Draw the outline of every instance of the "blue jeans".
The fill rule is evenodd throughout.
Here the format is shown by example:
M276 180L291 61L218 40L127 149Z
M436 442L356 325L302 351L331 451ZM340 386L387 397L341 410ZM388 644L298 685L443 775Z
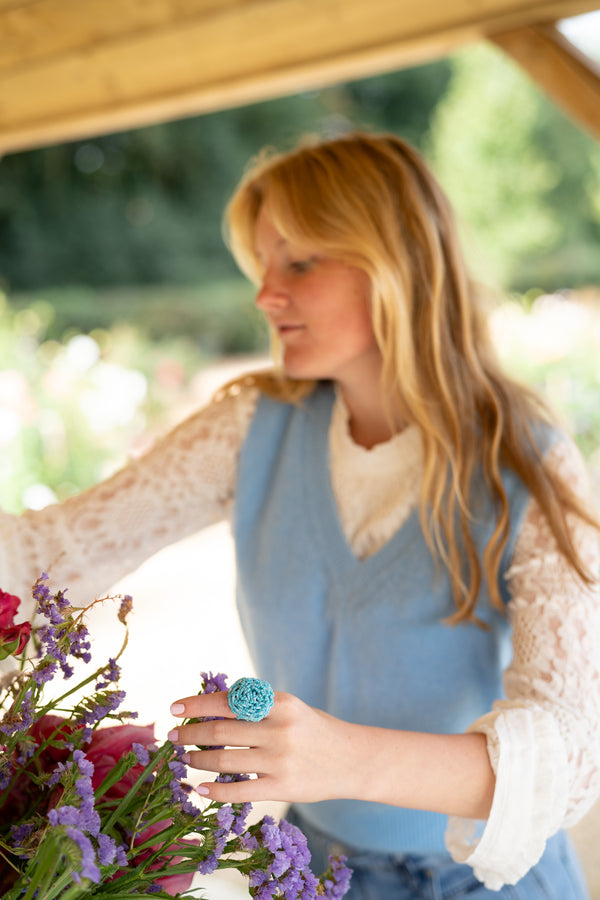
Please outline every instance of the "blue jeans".
M344 846L311 826L298 816L291 808L285 818L302 829L307 838L312 857L311 868L317 876L328 868L328 855L342 854L348 856L348 864L354 871L349 892L343 900L458 900L462 898L469 900L579 900L590 900L579 862L568 837L561 832L549 840L541 860L515 885L507 885L497 892L484 887L475 877L470 866L455 863L446 852L425 855L405 854L385 854L365 852Z

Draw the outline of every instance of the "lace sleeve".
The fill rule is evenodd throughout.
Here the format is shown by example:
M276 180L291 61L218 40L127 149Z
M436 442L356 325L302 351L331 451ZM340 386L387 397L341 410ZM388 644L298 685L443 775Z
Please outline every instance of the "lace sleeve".
M511 593L509 613L513 630L513 659L504 676L506 700L497 702L491 712L472 725L470 730L486 734L491 762L496 774L496 788L490 817L484 827L464 820L450 819L446 843L454 858L472 865L478 878L495 890L505 883L516 883L541 857L547 839L561 828L573 826L591 806L600 792L600 599L597 588L586 588L559 552L547 522L536 502L531 501L518 539L511 568L508 574ZM574 444L564 439L550 451L547 462L583 497L589 497L585 466ZM589 570L597 574L599 562L597 532L574 516L569 519L573 540Z
M238 454L256 405L257 389L245 386L236 394L229 393L189 418L164 437L145 456L131 462L111 478L60 504L14 516L0 513L0 583L3 588L19 595L26 604L32 584L42 571L48 572L52 587L69 587L69 597L75 602L83 602L104 591L158 550L226 516L233 494Z

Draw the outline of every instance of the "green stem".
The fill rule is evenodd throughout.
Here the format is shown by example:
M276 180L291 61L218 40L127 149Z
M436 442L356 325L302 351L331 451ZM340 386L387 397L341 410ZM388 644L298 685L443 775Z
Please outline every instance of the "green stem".
M160 750L151 758L149 763L144 769L133 786L129 790L116 807L108 820L104 824L103 828L106 832L115 824L120 817L126 813L133 799L144 783L145 777L152 772L158 762L172 752L172 746L167 741Z
M43 882L48 884L48 877L52 877L56 870L58 862L62 855L58 852L54 841L49 840L46 842L42 841L35 859L31 863L35 862L35 868L27 890L22 900L32 900L36 892L41 886ZM42 894L37 900L48 900ZM29 869L34 867L29 863L25 875Z

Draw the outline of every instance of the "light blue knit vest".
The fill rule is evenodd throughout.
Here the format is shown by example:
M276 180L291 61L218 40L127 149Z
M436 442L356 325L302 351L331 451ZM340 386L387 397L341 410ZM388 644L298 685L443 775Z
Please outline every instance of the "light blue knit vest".
M487 632L472 624L449 627L440 621L455 610L445 570L435 567L415 513L379 552L362 562L354 556L343 534L332 490L328 462L328 431L334 397L333 389L324 383L299 407L261 398L240 456L234 518L238 574L238 606L245 635L259 676L270 681L275 690L291 692L311 705L351 722L432 733L460 733L503 695L501 675L510 658L510 633L506 618L493 609L483 590L477 612L491 627ZM349 845L389 853L443 851L446 816L361 801L345 800L303 804L296 807L313 825ZM529 495L513 472L503 473L511 510L511 534L502 565L500 587L506 601L504 577ZM479 549L484 547L493 526L489 496L482 490L475 535Z

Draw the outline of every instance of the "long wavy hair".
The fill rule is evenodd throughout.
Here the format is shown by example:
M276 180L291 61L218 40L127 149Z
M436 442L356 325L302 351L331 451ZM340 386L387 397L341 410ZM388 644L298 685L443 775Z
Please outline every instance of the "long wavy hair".
M584 507L567 485L546 467L534 433L536 422L553 420L549 409L536 393L512 380L501 370L490 340L479 292L468 276L449 201L418 153L395 135L354 132L330 141L307 141L289 153L262 152L246 171L225 212L225 236L240 268L259 285L262 271L255 252L255 226L260 209L264 206L278 231L290 242L320 246L323 253L362 268L370 278L373 327L382 358L382 388L406 420L418 426L425 455L420 502L421 525L431 551L447 567L457 611L446 622L477 621L476 604L484 578L493 604L503 610L498 581L501 560L509 535L509 507L500 467L513 468L542 508L563 555L586 584L594 582L572 542L566 518L568 511L599 527L591 510ZM480 561L472 531L475 499L472 490L476 471L482 472L496 511L495 527ZM277 367L278 349L274 340L275 370L252 378L260 389L281 400L297 402L314 389L315 382L288 380Z

